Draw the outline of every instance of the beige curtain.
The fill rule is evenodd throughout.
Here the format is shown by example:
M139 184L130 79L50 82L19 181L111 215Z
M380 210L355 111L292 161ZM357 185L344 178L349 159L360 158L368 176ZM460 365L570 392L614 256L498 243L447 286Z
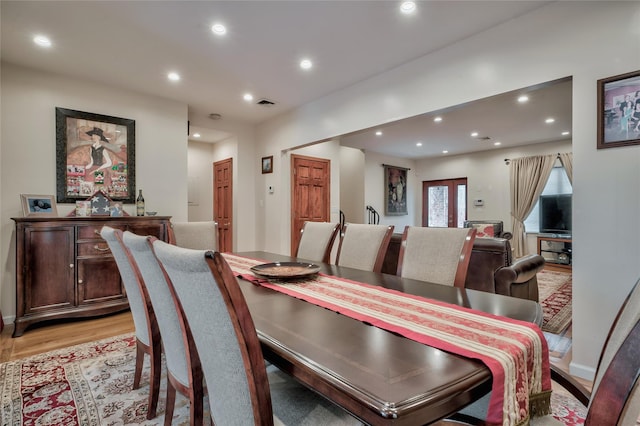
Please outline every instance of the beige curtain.
M572 184L572 153L559 153L560 160L567 174L570 183Z
M549 177L557 156L553 155L524 157L510 160L510 169L511 211L513 225L513 236L511 241L514 251L513 255L517 258L523 256L528 253L525 232L524 221L530 213L543 190Z

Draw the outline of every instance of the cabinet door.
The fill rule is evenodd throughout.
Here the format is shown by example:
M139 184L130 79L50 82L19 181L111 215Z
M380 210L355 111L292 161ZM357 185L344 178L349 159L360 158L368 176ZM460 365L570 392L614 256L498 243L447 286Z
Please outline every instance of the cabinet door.
M77 262L78 272L78 305L110 301L111 300L123 299L125 295L118 268L112 256L103 256L99 257L78 258Z
M24 236L24 262L23 266L24 286L23 292L24 314L36 313L53 309L71 307L75 305L74 254L74 226L53 226L51 227L30 227L25 229Z

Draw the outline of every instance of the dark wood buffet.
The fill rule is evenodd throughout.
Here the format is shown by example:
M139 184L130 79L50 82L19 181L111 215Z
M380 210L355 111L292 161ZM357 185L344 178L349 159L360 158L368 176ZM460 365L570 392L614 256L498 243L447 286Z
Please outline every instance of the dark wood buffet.
M107 225L117 229L126 230L142 235L152 235L167 242L170 217L166 216L141 217L131 216L122 217L94 216L90 217L34 217L12 218L16 224L16 315L13 337L21 336L27 327L38 322L60 319L96 316L124 310L129 307L126 295L117 266L106 243L100 236L102 226Z

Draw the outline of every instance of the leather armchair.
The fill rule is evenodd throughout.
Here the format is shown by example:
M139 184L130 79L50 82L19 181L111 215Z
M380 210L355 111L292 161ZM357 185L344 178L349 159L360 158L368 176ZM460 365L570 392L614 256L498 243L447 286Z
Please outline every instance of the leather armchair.
M512 251L509 240L501 238L477 238L474 242L465 287L478 290L531 300L538 301L538 292L537 273L543 269L545 264L544 258L539 255L528 255L513 261L512 256Z
M544 258L539 255L528 255L513 262L512 257L512 251L509 241L503 238L476 238L474 242L465 283L466 288L494 293L531 300L538 301L538 292L537 273L543 269L545 264ZM399 252L402 238L401 234L393 234L387 250L382 270L383 273L396 274Z

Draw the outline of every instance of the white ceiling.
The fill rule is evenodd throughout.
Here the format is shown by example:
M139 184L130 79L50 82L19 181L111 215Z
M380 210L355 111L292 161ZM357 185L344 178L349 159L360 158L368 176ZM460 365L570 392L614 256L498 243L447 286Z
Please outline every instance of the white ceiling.
M256 124L292 109L466 38L549 3L544 1L420 1L415 15L407 16L399 13L399 1L90 1L2 1L0 5L1 23L1 53L3 61L187 103L190 117L221 113L222 119ZM541 129L525 136L517 133L517 129L528 130L521 120L515 129L482 128L480 124L516 122L511 116L492 117L460 108L453 112L458 129L472 127L493 138L505 138L504 143L539 142ZM419 132L380 147L386 154L413 157L440 151L446 134L435 134L429 126L421 125ZM553 105L557 109L543 114L567 114L566 123L570 130L570 97L543 103L546 109ZM439 143L418 155L401 146L416 139ZM215 131L216 123L212 120L210 129L191 129L202 132L204 140L213 141L226 137L225 133ZM45 51L31 41L37 33L51 38L53 46ZM229 32L223 37L216 37L210 29L214 22L224 22ZM364 147L366 141L360 135L346 138L345 144ZM314 61L312 70L304 72L297 65L304 56ZM169 71L177 71L183 78L175 84L166 79ZM255 105L263 97L276 103L269 107ZM245 92L253 93L254 101L248 104L242 97ZM489 108L485 103L480 112L488 114ZM511 112L514 108L508 108L499 114Z

